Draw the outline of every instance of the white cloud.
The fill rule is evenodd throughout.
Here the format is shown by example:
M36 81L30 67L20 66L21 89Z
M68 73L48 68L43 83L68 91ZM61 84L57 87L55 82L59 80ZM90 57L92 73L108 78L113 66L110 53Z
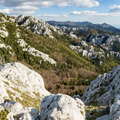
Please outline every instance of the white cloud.
M43 7L58 6L63 7L68 6L72 6L87 7L93 7L98 6L101 4L97 1L99 0L28 0L30 1L26 0L0 0L0 5L7 8L12 10L12 14L16 13L17 15L17 10L19 15L21 10L21 14L24 13L24 14L29 12L30 13L35 13L37 9L41 9L39 8Z
M71 14L74 15L79 15L80 17L80 15L93 16L120 16L120 12L110 12L102 13L95 11L72 11Z
M101 4L96 0L73 0L74 4L77 6L84 6L82 7L86 6L84 7L90 7L99 6Z
M120 5L114 5L110 7L110 11L113 12L120 12Z
M12 10L10 9L0 9L0 12L3 13L10 14Z
M39 17L47 21L48 20L58 20L59 21L69 18L69 15L65 14L44 14L40 16Z
M72 12L71 13L71 14L76 15L96 15L98 13L95 11L74 11Z

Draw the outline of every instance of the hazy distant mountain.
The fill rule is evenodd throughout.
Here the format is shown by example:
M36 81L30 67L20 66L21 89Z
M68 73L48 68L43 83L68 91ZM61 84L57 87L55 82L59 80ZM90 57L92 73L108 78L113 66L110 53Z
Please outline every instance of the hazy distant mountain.
M52 21L48 21L48 23L54 26L63 27L63 26L71 28L76 27L74 28L79 28L91 30L92 29L105 32L116 33L120 33L120 29L117 28L111 25L105 23L101 24L95 24L88 22L72 22L68 21L66 22Z

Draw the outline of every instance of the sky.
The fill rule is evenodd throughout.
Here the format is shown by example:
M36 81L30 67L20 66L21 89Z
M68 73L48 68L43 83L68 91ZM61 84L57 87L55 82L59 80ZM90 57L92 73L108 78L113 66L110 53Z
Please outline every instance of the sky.
M94 23L107 23L113 25L117 27L120 27L120 0L0 0L0 12L5 13L11 15L19 15L23 14L24 15L30 15L38 17L45 20L65 21L88 21Z

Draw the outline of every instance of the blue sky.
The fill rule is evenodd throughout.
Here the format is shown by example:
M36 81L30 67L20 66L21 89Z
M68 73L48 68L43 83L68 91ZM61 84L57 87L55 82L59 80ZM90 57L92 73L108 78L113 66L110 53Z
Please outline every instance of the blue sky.
M108 23L118 27L120 27L120 0L0 0L0 12L1 12L12 15L21 15L19 14L31 15L36 16L42 19L47 20L67 21L89 21L95 23Z

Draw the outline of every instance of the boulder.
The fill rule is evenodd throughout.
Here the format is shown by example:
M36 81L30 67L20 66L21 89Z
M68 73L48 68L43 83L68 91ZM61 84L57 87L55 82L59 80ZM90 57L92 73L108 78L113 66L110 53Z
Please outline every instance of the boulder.
M44 98L41 104L41 109L40 107L41 111L40 118L42 120L85 120L85 108L84 108L85 106L83 102L79 99L75 99L69 96L61 94L57 94L55 95L53 94Z
M14 62L16 63L10 63L2 65L0 65L0 102L3 102L4 99L7 99L12 98L12 100L16 101L16 99L20 99L18 100L23 101L27 98L29 98L30 100L34 99L33 100L37 99L42 98L45 96L49 95L50 93L45 89L44 84L43 78L39 74L20 63ZM29 100L28 101L29 103Z

